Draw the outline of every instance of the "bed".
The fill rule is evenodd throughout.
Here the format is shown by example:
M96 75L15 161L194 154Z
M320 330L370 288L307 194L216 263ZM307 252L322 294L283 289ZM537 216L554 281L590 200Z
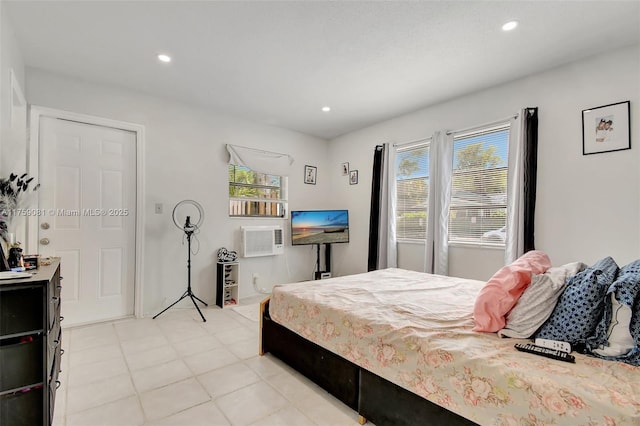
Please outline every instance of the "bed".
M261 354L270 352L301 372L359 413L361 425L368 419L377 425L449 424L512 424L545 425L640 424L640 367L575 354L577 363L571 364L516 351L512 345L527 340L499 338L495 333L474 333L473 309L474 301L484 282L428 274L392 268L333 279L276 286L271 297L261 304Z

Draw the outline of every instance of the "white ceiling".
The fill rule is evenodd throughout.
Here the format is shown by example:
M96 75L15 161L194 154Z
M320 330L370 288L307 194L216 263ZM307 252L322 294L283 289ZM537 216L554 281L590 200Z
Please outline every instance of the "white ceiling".
M467 1L357 2L313 1L282 2L268 1L7 1L3 4L11 21L26 65L101 83L118 86L205 107L258 122L276 125L324 138L331 138L441 101L515 79L588 56L640 42L640 1ZM510 33L501 32L501 24L516 19L521 25ZM161 65L155 57L162 51L174 57L170 65ZM320 107L330 105L333 111L324 114Z

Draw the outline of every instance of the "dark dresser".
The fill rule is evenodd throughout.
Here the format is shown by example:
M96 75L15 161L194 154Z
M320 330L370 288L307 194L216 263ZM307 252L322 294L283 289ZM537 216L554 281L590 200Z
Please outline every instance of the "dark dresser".
M52 423L56 390L60 384L58 377L60 370L61 347L60 308L61 279L60 274L60 262L57 258L51 265L41 266L31 278L8 280L0 280L0 425L48 425Z

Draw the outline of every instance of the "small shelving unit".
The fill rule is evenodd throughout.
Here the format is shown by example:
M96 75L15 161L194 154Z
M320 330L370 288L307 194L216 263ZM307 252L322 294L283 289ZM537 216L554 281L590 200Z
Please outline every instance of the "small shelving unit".
M224 308L235 306L239 303L239 266L238 262L217 262L217 274L216 303L219 307Z

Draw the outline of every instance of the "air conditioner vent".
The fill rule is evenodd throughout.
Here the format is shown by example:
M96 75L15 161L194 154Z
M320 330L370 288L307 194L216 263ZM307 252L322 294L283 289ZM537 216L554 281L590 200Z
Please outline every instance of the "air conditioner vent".
M242 243L242 253L243 257L252 257L267 256L283 254L284 250L283 241L283 229L278 226L247 226L241 227Z

